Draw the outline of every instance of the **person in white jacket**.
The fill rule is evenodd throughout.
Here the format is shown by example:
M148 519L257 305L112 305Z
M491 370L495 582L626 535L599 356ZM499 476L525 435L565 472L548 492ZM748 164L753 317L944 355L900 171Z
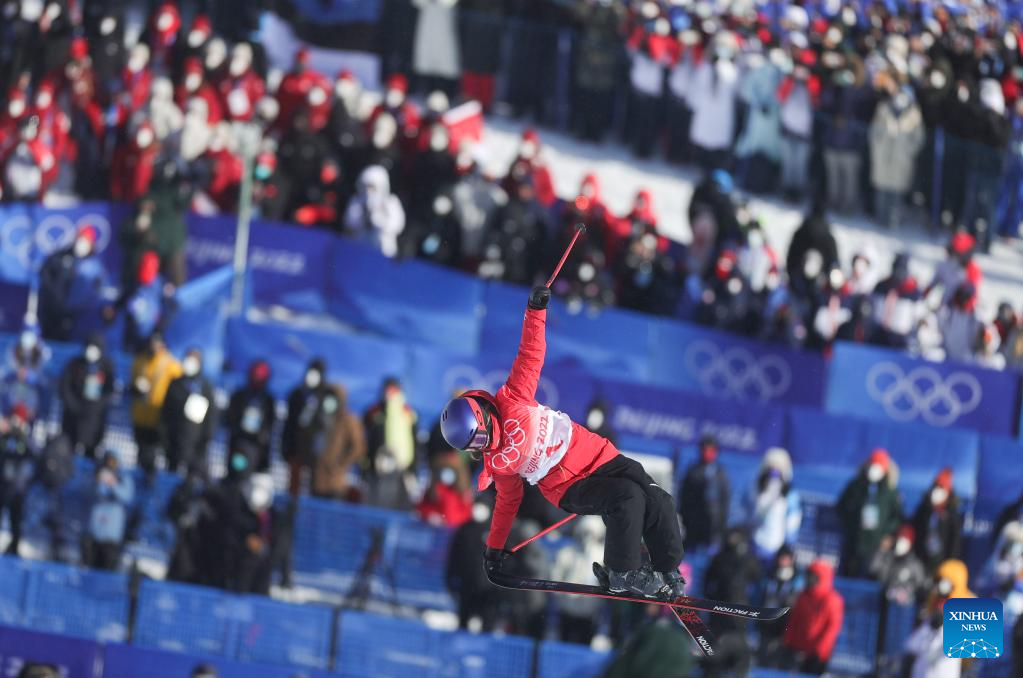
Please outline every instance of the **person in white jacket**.
M345 212L344 221L345 230L350 234L375 244L385 256L394 258L398 252L398 238L405 227L405 212L399 198L391 193L389 176L386 169L378 165L371 165L363 170L357 182L357 193L350 202Z
M784 544L794 544L800 528L802 517L802 510L798 492L791 487L793 470L791 459L787 451L779 447L767 450L754 483L749 489L744 499L745 514L750 518L749 526L757 556L762 560L772 560Z
M601 561L606 530L602 519L598 516L581 516L575 528L572 542L557 551L551 572L552 578L559 581L568 581L593 584L597 583L593 570L593 563ZM558 598L559 612L559 637L562 642L571 642L589 645L596 631L603 602L600 598L581 596L564 596Z
M735 53L731 43L724 38L715 42L711 59L703 61L695 70L690 81L688 103L693 112L690 127L690 140L699 163L705 171L729 167L728 159L735 135L735 111L739 81L739 74L733 59Z
M936 628L929 619L924 621L911 633L906 642L905 649L907 653L913 657L910 673L910 678L959 678L961 674L962 659L947 657L943 648L943 631L939 619Z

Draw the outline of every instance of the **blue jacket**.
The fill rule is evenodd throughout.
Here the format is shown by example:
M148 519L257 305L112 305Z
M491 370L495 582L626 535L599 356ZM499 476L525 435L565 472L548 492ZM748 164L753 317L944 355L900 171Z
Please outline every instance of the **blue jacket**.
M129 506L134 499L134 484L132 479L126 472L121 471L115 484L107 485L100 483L98 475L93 491L93 501L89 519L88 534L94 541L104 543L119 543L124 540Z

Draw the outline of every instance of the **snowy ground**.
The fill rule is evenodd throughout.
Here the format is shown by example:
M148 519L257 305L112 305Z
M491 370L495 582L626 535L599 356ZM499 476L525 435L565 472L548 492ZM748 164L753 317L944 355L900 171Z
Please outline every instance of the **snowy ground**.
M552 173L556 191L562 197L575 195L583 176L592 171L598 175L606 203L617 214L627 213L638 188L648 188L654 194L654 205L664 235L685 243L691 238L686 211L693 187L699 176L696 170L679 168L658 160L637 160L621 145L581 143L569 135L541 129L545 157ZM886 275L892 256L901 251L910 251L912 258L912 269L923 283L929 282L935 264L944 258L944 244L919 226L910 224L895 232L882 229L865 218L831 215L842 261L847 265L853 254L865 246L872 247L879 256L881 269ZM979 312L984 319L991 319L1000 300L1010 300L1018 310L1023 300L1023 243L1002 241L994 243L989 254L978 258L985 277L980 292ZM480 149L486 169L499 175L506 172L516 153L524 123L489 115ZM804 216L801 209L777 199L751 197L750 206L760 218L770 243L781 253L787 251L789 240Z

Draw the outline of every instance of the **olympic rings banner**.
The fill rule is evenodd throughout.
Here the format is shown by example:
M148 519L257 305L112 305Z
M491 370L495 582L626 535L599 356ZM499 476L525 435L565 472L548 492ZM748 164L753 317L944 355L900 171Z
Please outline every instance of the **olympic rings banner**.
M131 210L125 205L101 202L84 204L68 209L50 209L34 204L15 204L0 206L0 281L18 284L27 284L33 271L47 255L71 245L78 230L91 225L96 231L96 249L101 253L108 270L116 275L120 267L120 249L117 245L116 230Z
M1020 382L1018 374L1012 371L1000 372L957 363L936 363L914 358L892 351L840 342L836 345L830 367L825 408L829 412L903 423L920 423L940 428L953 427L1006 435L1014 435L1018 408Z

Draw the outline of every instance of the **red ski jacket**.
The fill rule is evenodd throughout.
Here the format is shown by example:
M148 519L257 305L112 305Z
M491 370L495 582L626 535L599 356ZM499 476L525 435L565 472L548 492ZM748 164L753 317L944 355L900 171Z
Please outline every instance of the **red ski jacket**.
M805 653L825 662L829 660L843 624L844 612L844 600L834 588L834 572L832 567L824 561L818 560L809 565L808 572L817 576L818 581L813 588L809 587L800 593L788 617L789 623L783 638L784 645L793 651Z
M491 447L483 453L484 469L480 476L478 488L481 492L494 482L497 494L487 546L503 549L522 499L524 478L537 486L547 500L557 507L569 487L618 455L618 450L606 439L571 421L567 415L537 403L535 396L545 355L546 310L527 309L518 352L506 382L493 397L480 391L471 394L487 397L496 407L500 418Z

